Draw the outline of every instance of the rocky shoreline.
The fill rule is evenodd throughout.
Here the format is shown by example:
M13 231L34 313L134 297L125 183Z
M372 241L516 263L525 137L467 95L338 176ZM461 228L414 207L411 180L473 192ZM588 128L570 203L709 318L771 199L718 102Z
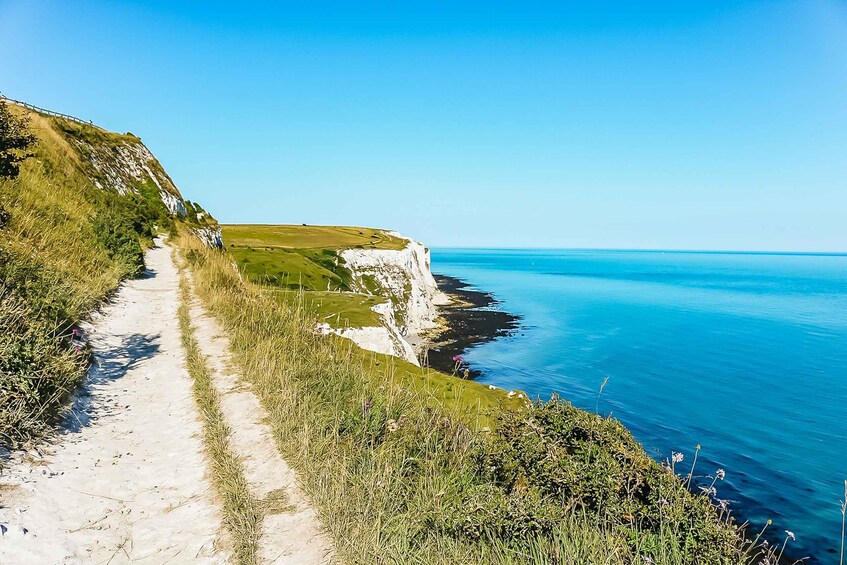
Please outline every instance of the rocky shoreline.
M434 277L440 290L450 298L449 304L441 306L438 320L439 326L425 336L427 344L421 354L421 363L446 373L453 373L456 367L455 356L461 356L470 348L513 333L519 328L520 317L498 309L499 301L490 293L473 289L469 283L460 279L435 273ZM460 372L463 376L467 368L467 378L473 379L481 376L481 372L464 364Z

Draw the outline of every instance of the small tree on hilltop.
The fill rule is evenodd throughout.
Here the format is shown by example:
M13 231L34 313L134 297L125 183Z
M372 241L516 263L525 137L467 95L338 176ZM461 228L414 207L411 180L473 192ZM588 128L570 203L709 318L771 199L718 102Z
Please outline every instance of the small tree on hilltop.
M0 100L0 178L13 178L18 175L20 168L20 163L33 154L27 150L38 140L28 129L28 120L14 116L4 101Z

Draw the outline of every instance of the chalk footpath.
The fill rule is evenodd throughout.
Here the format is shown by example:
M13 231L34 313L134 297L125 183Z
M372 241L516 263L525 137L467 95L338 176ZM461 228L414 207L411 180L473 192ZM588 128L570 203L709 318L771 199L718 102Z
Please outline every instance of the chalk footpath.
M203 453L201 422L192 396L192 381L186 370L177 315L180 297L178 272L171 259L171 249L160 244L147 253L148 275L125 283L111 302L86 329L94 351L95 362L84 387L75 400L74 409L60 433L47 445L15 457L0 474L0 563L183 563L190 562L215 563L228 561L220 536L221 520Z

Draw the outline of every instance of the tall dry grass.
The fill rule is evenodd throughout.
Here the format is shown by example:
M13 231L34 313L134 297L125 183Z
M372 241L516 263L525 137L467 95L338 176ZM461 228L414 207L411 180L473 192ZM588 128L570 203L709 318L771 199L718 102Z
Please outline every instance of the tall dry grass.
M106 250L97 243L90 224L96 213L96 198L91 197L97 189L86 176L77 153L67 140L54 129L52 119L31 113L30 128L39 138L33 157L25 160L18 178L0 180L0 209L3 220L0 224L0 390L0 445L16 445L37 437L45 432L68 396L85 374L86 356L69 348L70 328L115 288L127 273L125 267L111 260Z
M257 562L257 550L262 512L259 504L250 491L241 462L234 453L230 443L231 432L220 405L219 396L211 380L211 372L195 338L189 314L190 288L183 272L180 279L181 303L178 312L183 348L185 352L188 371L193 380L193 392L203 420L204 444L212 471L212 478L217 493L222 503L223 518L235 559L240 565L251 565Z

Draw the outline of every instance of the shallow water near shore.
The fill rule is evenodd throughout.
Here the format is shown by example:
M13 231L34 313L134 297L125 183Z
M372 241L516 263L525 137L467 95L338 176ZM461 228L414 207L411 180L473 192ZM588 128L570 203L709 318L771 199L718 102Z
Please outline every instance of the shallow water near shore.
M684 452L686 473L697 443L702 446L695 474L712 474L718 468L726 469L726 480L717 484L718 494L758 530L771 517L770 539L781 542L787 529L797 534L787 553L798 557L811 556L810 563L837 563L841 537L840 500L847 477L847 255L561 250L484 250L433 249L432 272L459 278L494 295L502 309L522 317L519 331L472 348L463 356L480 374L479 380L507 389L515 388L545 399L554 391L581 408L618 417L655 458L669 457L671 450ZM598 401L598 392L605 377L608 381Z

